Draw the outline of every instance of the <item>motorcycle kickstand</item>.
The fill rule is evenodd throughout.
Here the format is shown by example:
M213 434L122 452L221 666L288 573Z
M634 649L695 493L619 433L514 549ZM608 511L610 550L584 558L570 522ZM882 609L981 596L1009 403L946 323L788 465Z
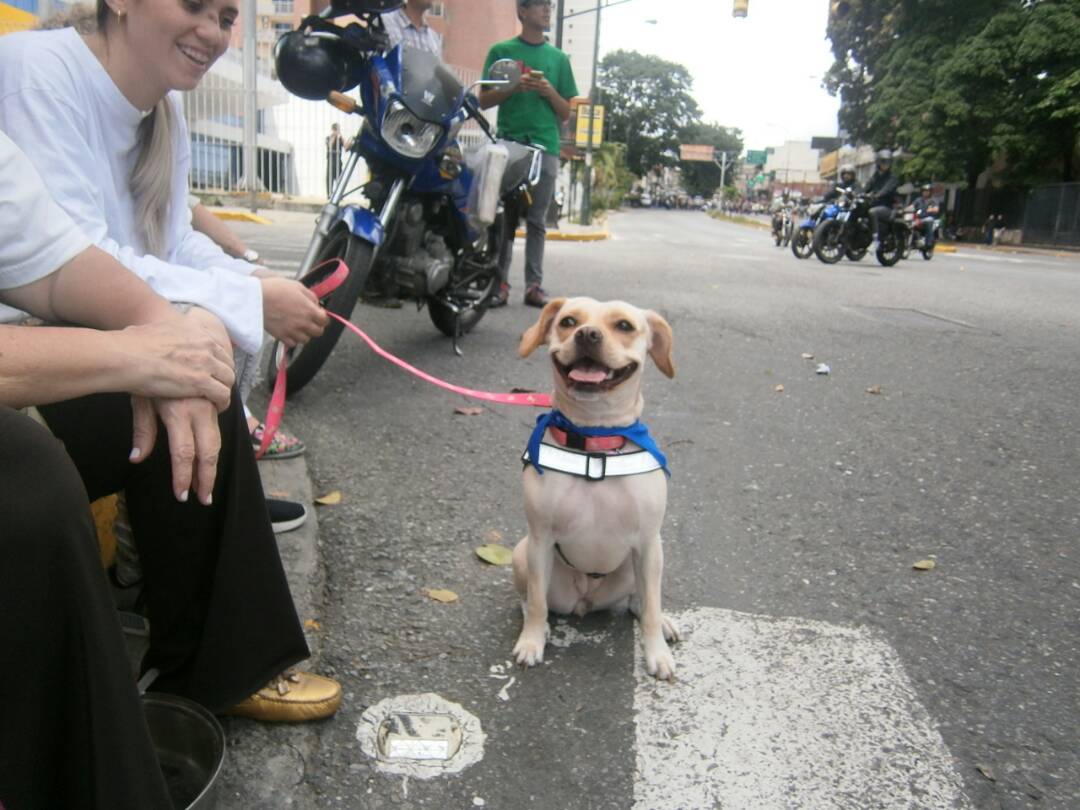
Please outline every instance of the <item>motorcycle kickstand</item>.
M455 312L454 316L452 344L452 349L456 356L460 357L464 356L458 342L461 335L460 322L461 316L461 312Z

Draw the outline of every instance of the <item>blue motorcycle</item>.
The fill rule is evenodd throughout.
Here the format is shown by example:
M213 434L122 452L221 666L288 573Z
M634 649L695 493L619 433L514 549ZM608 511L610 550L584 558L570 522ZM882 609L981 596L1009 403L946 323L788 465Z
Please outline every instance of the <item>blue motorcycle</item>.
M407 299L427 309L434 326L453 340L454 352L461 354L457 340L480 322L498 286L498 260L514 213L530 187L539 181L542 152L538 147L496 140L474 97L436 55L405 45L391 46L379 15L403 4L392 0L337 0L320 15L305 18L297 29L282 36L274 50L278 77L289 91L306 99L325 99L340 110L363 117L296 276L303 278L328 260L340 259L348 266L348 278L321 302L327 310L348 319L358 298L380 305L398 307ZM287 393L291 395L308 383L325 363L342 332L343 325L332 319L322 336L290 351L279 345L271 355L268 375L273 382L283 352L287 363ZM470 118L480 126L490 142L465 155L456 136ZM511 85L520 80L521 68L512 60L500 60L482 85ZM343 204L355 171L362 160L371 178L359 188L368 205ZM332 19L351 14L361 21L340 27ZM359 89L359 103L344 92Z
M821 219L828 217L835 217L838 209L834 204L827 205L823 202L814 202L807 208L806 219L799 224L791 240L791 248L794 255L800 259L807 259L813 252L813 236L814 230Z

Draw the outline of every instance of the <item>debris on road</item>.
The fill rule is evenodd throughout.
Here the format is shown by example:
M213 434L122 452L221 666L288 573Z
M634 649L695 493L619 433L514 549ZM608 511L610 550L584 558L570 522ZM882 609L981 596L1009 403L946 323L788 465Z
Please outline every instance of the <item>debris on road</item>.
M802 359L808 361L814 359L815 355L812 353L805 352L801 354Z
M452 603L457 601L459 597L455 592L443 589L423 589L423 593L430 598L441 603Z
M482 560L494 566L503 566L512 564L512 551L507 547L491 543L474 548L476 555Z
M775 393L776 392L782 392L786 389L785 388L783 384L777 384L774 388Z
M832 372L830 366L824 363L819 363L816 369L816 373L820 375L828 375Z
M314 499L316 504L325 505L335 505L340 503L342 499L342 494L338 489L321 496Z
M914 563L913 568L917 570L926 571L933 570L936 566L936 561L929 559L925 559Z
M454 412L456 415L475 416L482 415L485 411L484 407L472 406L459 406L454 408Z
M882 394L882 387L879 383L871 386L866 389L866 393L876 395Z

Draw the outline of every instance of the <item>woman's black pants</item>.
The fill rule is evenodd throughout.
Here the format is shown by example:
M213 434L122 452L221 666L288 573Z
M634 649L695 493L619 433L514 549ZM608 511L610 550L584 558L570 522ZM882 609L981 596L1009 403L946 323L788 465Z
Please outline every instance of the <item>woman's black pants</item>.
M279 558L243 414L234 391L234 405L221 416L222 451L211 506L178 502L173 494L167 436L161 423L155 450L140 464L130 464L132 412L127 395L96 395L40 408L54 435L20 413L0 406L0 804L7 810L50 808L154 808L170 806L149 740L117 617L98 552L89 501L125 489L130 521L144 570L144 592L152 636L142 667L161 670L152 689L183 695L218 713L250 695L283 670L309 655Z

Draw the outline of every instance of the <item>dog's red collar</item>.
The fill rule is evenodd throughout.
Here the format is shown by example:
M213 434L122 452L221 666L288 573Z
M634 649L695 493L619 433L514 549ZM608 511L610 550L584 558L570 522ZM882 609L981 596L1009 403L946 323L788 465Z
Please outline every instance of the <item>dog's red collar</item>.
M582 436L581 434L565 431L553 425L548 425L548 431L558 444L573 449L588 452L605 452L619 450L626 445L626 437L621 435L597 436Z

